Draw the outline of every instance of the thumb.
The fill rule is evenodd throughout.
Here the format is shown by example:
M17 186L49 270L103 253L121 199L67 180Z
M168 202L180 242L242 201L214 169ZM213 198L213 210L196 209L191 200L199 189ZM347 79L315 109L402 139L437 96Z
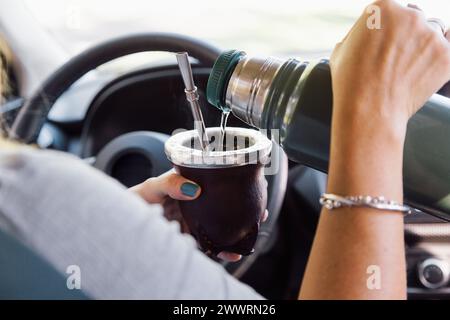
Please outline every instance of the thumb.
M200 186L176 173L176 172L172 170L158 177L151 178L137 186L132 188L131 190L136 192L148 202L151 203L162 203L167 196L177 200L192 200L197 198L200 194L201 190Z

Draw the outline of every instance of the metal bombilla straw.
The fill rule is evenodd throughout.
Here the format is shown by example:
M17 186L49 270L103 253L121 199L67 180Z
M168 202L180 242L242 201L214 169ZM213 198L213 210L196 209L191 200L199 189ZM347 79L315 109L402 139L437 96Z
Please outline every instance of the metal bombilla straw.
M198 133L201 145L203 151L208 151L209 141L207 134L206 129L201 110L199 100L199 96L197 90L197 88L194 83L193 76L188 54L187 52L176 53L176 56L185 87L185 91L187 99L190 104L194 120L194 126Z

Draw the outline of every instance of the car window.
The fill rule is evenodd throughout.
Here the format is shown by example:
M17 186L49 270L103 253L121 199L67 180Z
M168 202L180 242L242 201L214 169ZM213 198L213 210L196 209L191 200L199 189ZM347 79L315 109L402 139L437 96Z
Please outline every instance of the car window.
M223 48L237 48L248 52L281 56L296 56L305 57L329 55L336 42L342 39L362 10L371 1L363 0L275 0L244 0L213 1L207 0L169 1L128 0L124 1L96 0L26 0L26 4L36 18L70 53L74 54L97 42L113 37L132 33L153 31L182 33L209 41ZM414 1L432 15L450 19L450 10L446 10L449 1L437 0Z

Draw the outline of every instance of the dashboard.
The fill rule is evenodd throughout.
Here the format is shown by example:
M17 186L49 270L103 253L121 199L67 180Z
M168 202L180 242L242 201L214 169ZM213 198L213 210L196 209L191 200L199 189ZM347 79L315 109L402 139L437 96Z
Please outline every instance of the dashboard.
M415 214L405 218L405 234L407 265L408 279L408 293L410 298L421 298L446 299L450 298L450 285L449 281L450 273L450 225L437 218L434 218L425 214Z

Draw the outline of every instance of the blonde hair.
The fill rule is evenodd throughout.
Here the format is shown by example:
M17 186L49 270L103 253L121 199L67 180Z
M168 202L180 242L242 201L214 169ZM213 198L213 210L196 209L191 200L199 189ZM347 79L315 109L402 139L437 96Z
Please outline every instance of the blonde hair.
M7 76L7 64L10 57L10 54L5 42L4 41L2 37L0 35L0 98L2 98L7 92L9 88Z
M7 46L0 34L0 106L3 102L3 98L7 93L9 89L8 79L7 74L7 70L8 64L10 57L10 53ZM11 147L11 143L5 139L6 128L6 124L0 113L0 147L2 148L7 147Z
M2 97L6 95L10 89L8 81L8 64L11 60L11 53L0 33L0 106L3 99ZM0 150L11 149L15 149L22 146L21 144L14 141L9 140L7 136L8 128L6 122L0 114Z

